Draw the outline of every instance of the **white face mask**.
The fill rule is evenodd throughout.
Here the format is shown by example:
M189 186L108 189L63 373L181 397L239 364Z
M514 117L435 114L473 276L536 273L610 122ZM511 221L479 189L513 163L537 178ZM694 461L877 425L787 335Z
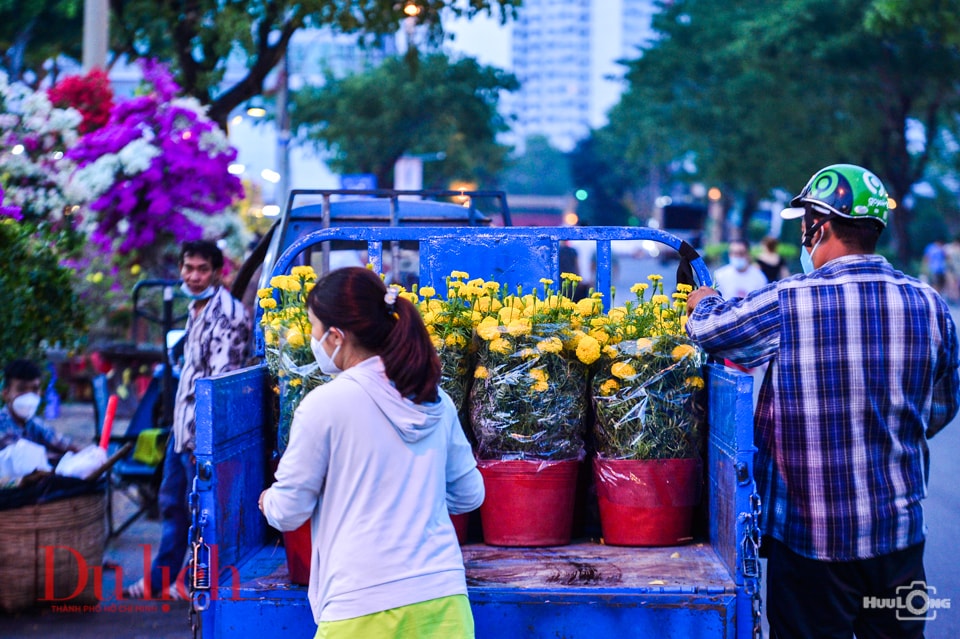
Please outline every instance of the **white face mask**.
M180 287L181 291L184 295L192 300L197 301L205 300L210 298L214 295L216 287L212 285L200 293L198 294L194 294L185 282Z
M738 256L730 257L730 263L735 269L739 271L743 271L747 269L749 265L747 258Z
M28 421L33 418L36 413L41 401L40 395L33 393L27 393L19 396L12 401L10 408L12 413L23 420Z
M336 346L332 355L328 356L322 345L330 331L329 328L319 341L311 335L311 349L319 366L322 373L329 375L335 375L343 372L334 362L342 344Z

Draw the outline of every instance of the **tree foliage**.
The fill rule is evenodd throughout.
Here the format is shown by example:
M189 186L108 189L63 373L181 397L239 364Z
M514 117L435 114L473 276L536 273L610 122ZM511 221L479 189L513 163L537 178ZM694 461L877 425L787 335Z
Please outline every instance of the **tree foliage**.
M930 35L931 24L866 21L880 0L785 0L777 4L761 0L721 3L699 0L677 0L663 5L653 24L661 37L638 59L628 63L628 89L611 116L607 131L620 137L628 165L636 166L638 179L645 167L693 153L699 173L696 177L738 192L747 207L775 187L795 193L818 168L836 161L867 165L882 178L892 196L900 203L924 174L930 155L938 152L937 132L957 125L954 117L960 105L955 79L960 76L960 59L956 47ZM907 209L901 206L891 218L898 255L904 260L911 254ZM918 123L926 133L928 143L917 149L909 145L908 128Z
M570 173L570 160L566 154L551 146L547 136L535 135L525 140L525 149L523 153L510 158L504 171L500 177L500 187L508 193L530 195L567 195L574 189Z
M31 80L30 84L34 85L48 73L43 64L61 55L79 60L82 46L83 0L0 0L0 62L12 80ZM26 74L32 74L33 78L26 78Z
M374 173L380 185L392 184L393 165L404 154L445 154L445 160L425 164L424 184L429 188L447 188L451 179L472 179L483 185L491 185L494 175L503 167L508 149L496 142L496 135L507 129L507 122L496 112L500 91L517 89L517 81L512 75L495 68L482 66L470 57L452 61L442 52L424 55L415 69L400 58L390 58L374 70L340 79L328 77L324 86L304 88L293 95L292 125L302 139L312 141L331 153L330 167L342 173Z
M133 57L149 57L175 61L178 81L187 93L210 105L210 116L223 126L232 109L264 91L264 80L286 52L291 37L299 28L329 26L346 33L361 32L376 35L396 33L403 19L405 3L394 0L191 0L110 0L112 13L111 36L115 52ZM481 13L498 16L503 23L513 15L521 0L415 0L421 12L417 18L434 42L443 37L440 15L472 17ZM246 62L246 75L230 86L223 86L224 75L231 56Z

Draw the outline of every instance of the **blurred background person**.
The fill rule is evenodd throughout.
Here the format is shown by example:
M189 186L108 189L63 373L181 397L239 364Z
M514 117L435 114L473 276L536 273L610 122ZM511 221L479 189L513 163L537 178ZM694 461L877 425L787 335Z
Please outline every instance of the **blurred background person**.
M779 242L776 237L768 236L763 239L761 243L761 251L756 257L756 261L758 266L766 278L768 282L773 282L786 277L790 274L784 258L777 250Z
M744 297L749 293L766 285L768 280L759 267L750 260L749 246L746 241L740 239L730 240L728 247L728 264L716 270L714 277L714 286L726 300L736 297Z

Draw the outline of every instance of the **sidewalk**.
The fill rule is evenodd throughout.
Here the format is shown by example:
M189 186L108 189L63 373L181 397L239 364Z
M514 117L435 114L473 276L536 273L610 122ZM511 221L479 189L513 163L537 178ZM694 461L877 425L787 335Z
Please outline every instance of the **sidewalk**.
M144 576L144 545L156 546L160 539L160 522L141 517L119 536L107 541L104 557L103 580L103 600L99 611L75 611L67 606L39 608L10 615L0 614L0 639L38 638L103 639L159 639L192 637L188 615L189 603L182 601L139 601L115 598L118 578L125 586ZM92 441L94 433L94 417L92 404L71 403L62 405L60 417L47 422L59 431L81 441ZM135 512L134 504L119 493L114 493L115 526ZM113 431L119 435L126 429L126 421L117 419Z

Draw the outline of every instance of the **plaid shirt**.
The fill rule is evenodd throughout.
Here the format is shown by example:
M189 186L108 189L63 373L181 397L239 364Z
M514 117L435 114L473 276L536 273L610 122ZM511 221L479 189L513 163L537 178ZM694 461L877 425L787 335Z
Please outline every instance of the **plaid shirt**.
M760 390L755 422L758 451L755 474L763 505L762 530L804 557L841 562L884 555L917 544L926 537L922 506L929 464L927 439L944 427L958 411L958 350L956 329L947 306L932 288L895 270L880 256L851 255L835 259L809 275L798 275L774 283L747 296L726 301L717 296L702 298L685 325L689 335L710 353L749 367L770 362Z

